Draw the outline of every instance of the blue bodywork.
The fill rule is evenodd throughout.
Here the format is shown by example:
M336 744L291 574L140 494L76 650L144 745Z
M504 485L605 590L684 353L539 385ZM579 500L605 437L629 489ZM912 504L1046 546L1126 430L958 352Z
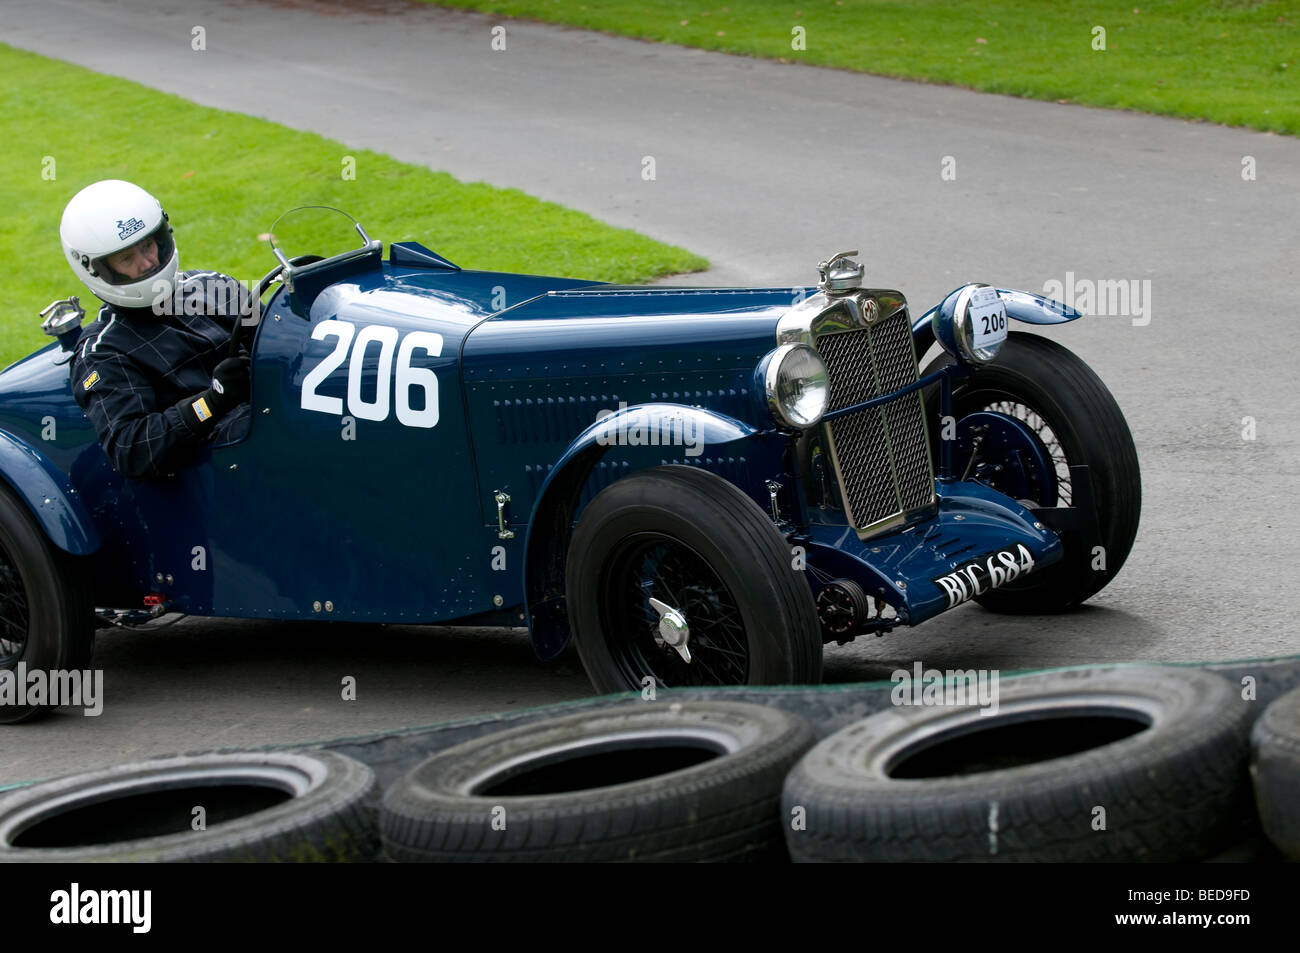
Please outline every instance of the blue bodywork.
M756 370L776 345L776 324L791 306L791 289L631 288L570 279L463 270L417 244L393 244L388 261L373 256L278 289L265 306L252 343L252 431L237 444L205 448L197 462L168 480L128 481L113 470L70 391L67 345L56 342L0 373L0 475L28 505L55 546L85 561L98 605L137 609L147 596L177 611L198 615L421 623L466 620L530 626L540 656L557 655L568 639L563 575L569 530L591 497L613 481L644 468L685 463L722 475L769 511L768 479L788 483L794 436L773 424ZM986 486L940 474L938 504L925 518L864 541L836 515L810 509L789 489L780 498L782 530L807 552L810 584L836 577L853 579L895 608L899 624L917 624L947 609L949 600L933 579L964 562L1020 544L1043 566L1061 557L1061 541L1031 511ZM611 445L610 433L660 421L671 415L698 438L694 446ZM1078 317L1023 292L1005 293L1010 316L1037 323ZM913 325L918 356L933 343L933 310ZM401 346L393 385L394 343L414 334L415 352Z

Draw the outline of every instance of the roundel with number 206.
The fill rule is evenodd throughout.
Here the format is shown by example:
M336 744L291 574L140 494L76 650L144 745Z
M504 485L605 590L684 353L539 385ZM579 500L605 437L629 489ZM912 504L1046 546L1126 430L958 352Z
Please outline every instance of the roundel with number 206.
M301 409L339 416L349 414L359 419L383 421L395 414L399 423L407 427L432 428L439 422L438 382L434 371L420 365L420 358L441 356L443 340L439 333L414 330L403 333L394 327L377 324L365 326L358 331L356 325L345 320L331 319L319 323L312 331L312 339L320 341L334 339L335 348L304 376L301 391ZM346 399L319 393L320 386L346 362L348 368ZM368 361L375 370L374 391L364 386Z

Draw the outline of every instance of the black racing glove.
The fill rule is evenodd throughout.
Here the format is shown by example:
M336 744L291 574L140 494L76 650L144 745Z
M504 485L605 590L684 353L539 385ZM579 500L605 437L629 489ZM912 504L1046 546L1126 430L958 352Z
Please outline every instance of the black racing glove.
M191 430L205 435L211 431L217 420L240 404L249 400L250 393L249 376L249 356L225 358L215 369L211 386L206 390L183 400L175 406Z

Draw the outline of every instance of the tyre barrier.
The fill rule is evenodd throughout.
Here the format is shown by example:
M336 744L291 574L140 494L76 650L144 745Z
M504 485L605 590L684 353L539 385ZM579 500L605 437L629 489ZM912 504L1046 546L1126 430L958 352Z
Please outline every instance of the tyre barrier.
M1291 861L1300 861L1300 689L1296 689L1273 702L1256 722L1251 734L1251 773L1257 809L1262 827L1269 840Z
M1193 665L1083 667L1003 676L997 716L980 716L976 707L899 707L892 702L892 684L663 690L654 701L609 696L323 743L172 757L0 789L0 861L349 860L682 860L797 859L1150 860L1273 861L1285 855L1299 860L1300 657ZM856 784L842 818L825 814L820 797L842 797L844 783ZM203 807L207 830L195 830L195 807ZM840 751L829 768L817 762L829 749ZM1091 838L1079 833L1080 809Z
M375 774L367 765L333 752L300 753L263 751L187 755L129 764L35 784L0 795L0 862L279 861L368 861L378 858Z
M774 708L728 702L679 702L656 706L636 702L597 712L550 719L472 740L431 757L398 780L385 794L381 814L382 837L388 858L406 862L441 861L749 861L786 859L778 808L782 783L791 766L815 741L807 720Z
M795 861L1177 861L1198 859L1228 845L1241 831L1240 819L1249 812L1248 749L1249 709L1228 681L1204 671L1136 667L1116 670L1075 670L1023 679L1001 690L996 709L939 706L896 708L869 717L823 740L796 765L787 779L782 800L784 815L801 808L807 813L803 830L786 829L787 844Z

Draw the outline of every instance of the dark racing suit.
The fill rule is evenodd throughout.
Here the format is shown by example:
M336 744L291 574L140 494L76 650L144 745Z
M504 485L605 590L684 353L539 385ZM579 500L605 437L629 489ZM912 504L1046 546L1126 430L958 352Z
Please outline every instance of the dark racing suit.
M243 402L214 421L201 421L177 406L211 387L214 369L226 357L235 322L252 311L252 295L234 279L211 271L188 271L177 276L175 293L157 315L152 308L131 309L105 304L77 342L71 368L73 395L97 431L100 443L115 469L130 479L167 476L188 463L205 441L225 443L241 439L249 431L249 405ZM251 339L252 328L245 328L245 340Z

